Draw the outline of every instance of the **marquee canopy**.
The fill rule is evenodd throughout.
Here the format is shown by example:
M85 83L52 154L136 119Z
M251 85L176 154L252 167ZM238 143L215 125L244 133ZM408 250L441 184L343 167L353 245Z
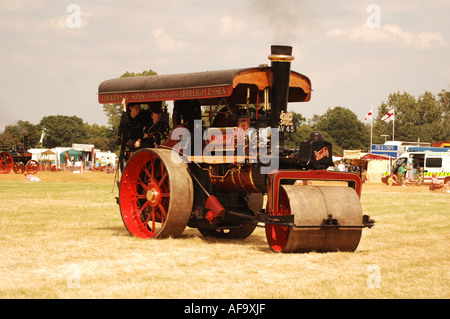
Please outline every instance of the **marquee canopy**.
M61 153L60 154L60 162L62 163L66 163L67 161L67 153L70 158L72 158L73 156L74 161L78 161L81 156L82 156L82 152L74 149L70 149Z

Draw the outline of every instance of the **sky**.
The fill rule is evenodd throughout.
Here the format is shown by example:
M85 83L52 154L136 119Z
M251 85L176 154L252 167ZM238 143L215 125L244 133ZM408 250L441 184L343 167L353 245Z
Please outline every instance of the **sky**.
M106 0L0 0L0 133L7 126L22 120L37 124L44 116L55 115L77 116L90 124L107 125L107 118L97 98L98 86L102 81L118 77L127 71L136 73L151 69L159 74L171 74L252 67L269 63L270 45L288 45L293 47L294 60L291 69L308 76L312 83L312 97L309 102L289 104L288 109L300 113L309 120L315 114L322 115L330 108L340 106L352 110L362 121L373 105L377 117L377 108L392 93L405 91L417 97L427 91L437 95L442 89L450 90L450 2L446 0L353 1L295 0L142 0L121 1Z

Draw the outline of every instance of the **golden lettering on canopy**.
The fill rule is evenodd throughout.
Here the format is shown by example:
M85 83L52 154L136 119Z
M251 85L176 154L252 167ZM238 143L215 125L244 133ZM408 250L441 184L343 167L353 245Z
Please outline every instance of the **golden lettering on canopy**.
M129 102L140 102L164 100L187 99L218 97L227 96L231 94L232 90L232 86L220 86L216 87L193 88L187 89L165 90L158 91L126 93L122 94L118 93L108 93L99 95L99 103L120 103L124 97Z

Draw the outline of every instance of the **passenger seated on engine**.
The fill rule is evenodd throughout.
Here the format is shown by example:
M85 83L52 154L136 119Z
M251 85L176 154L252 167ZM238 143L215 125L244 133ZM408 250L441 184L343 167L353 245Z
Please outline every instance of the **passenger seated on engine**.
M150 105L151 113L151 119L150 123L145 126L143 130L143 139L141 145L144 148L153 148L161 145L162 140L166 139L169 135L170 128L167 122L161 120L161 116L162 102L155 102Z
M149 121L148 111L141 111L141 107L140 103L126 103L125 97L122 101L123 111L120 123L118 129L118 137L116 141L116 145L122 145L122 142L126 143L126 145L129 149L133 151L138 149L141 147L142 137L142 133L143 129Z

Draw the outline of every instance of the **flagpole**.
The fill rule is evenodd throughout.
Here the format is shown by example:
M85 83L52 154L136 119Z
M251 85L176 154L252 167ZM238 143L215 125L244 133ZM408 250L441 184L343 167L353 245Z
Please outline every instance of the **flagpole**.
M393 141L395 141L395 116L396 118L395 112L395 108L392 110L394 110L393 113Z
M372 143L373 139L372 141L373 129L373 117L374 119L373 114L373 105L372 103L372 107L371 111L372 115L371 122L371 132L370 143L370 147L369 152L371 152Z
M369 151L367 152L371 152L371 149L373 141L372 137L373 135L373 105L372 103L372 107L368 114L367 114L365 118L364 123L367 124L367 121L370 120L371 125L370 123L371 128L370 133L370 142Z
M372 150L372 145L373 141L372 143L373 129L373 120L372 118L371 124L370 139L370 144L368 152L370 153Z

